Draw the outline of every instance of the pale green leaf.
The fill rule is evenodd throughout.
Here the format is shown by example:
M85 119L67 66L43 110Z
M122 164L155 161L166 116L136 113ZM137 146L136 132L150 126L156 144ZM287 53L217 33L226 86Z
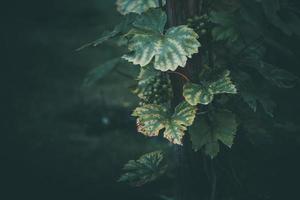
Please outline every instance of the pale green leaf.
M164 137L166 138L170 141L175 144L182 144L182 139L187 129L187 127L192 125L196 114L196 108L192 106L191 106L186 102L184 102L180 104L175 108L175 112L171 118L167 122L165 126L166 130L165 128Z
M182 139L188 126L192 125L196 114L196 108L190 105L186 102L183 102L175 108L175 111L172 115L169 110L166 106L151 104L146 105L136 108L134 112L133 111L133 116L137 117L138 127L138 131L143 134L150 137L154 136L158 136L160 130L164 129L163 133L165 138L172 142L172 143L182 145Z
M165 107L161 105L152 104L148 104L141 107L136 108L133 113L133 116L137 117L138 131L143 134L150 137L157 136L162 129L165 128L165 124L167 123L168 117L168 109Z
M192 29L184 25L176 27L173 27L167 30L166 33L163 33L163 28L166 22L166 14L159 9L155 10L152 10L148 12L137 21L133 24L139 29L131 32L133 35L131 39L128 47L131 53L123 56L123 58L137 65L146 66L152 61L153 61L155 69L163 71L175 70L179 67L185 67L187 60L187 58L191 58L193 54L197 53L200 46L197 33Z
M209 87L206 87L201 85L190 83L188 83L184 85L183 95L187 102L188 102L192 105L202 104L205 105L209 104L213 99L213 91L209 91Z
M167 166L162 164L163 159L163 155L161 151L156 151L154 152L148 153L143 155L137 160L131 160L126 164L125 165L123 169L123 170L127 172L121 176L118 181L121 182L126 182L133 186L141 186L147 183L151 182L155 180L165 173Z
M235 115L231 112L226 110L221 110L223 111L218 111L213 113L209 118L202 117L195 121L194 125L190 129L190 133L193 149L196 151L203 149L206 154L213 158L219 153L219 142L221 142L230 148L233 144L238 125L236 121Z
M125 15L131 13L136 13L140 14L144 12L145 12L151 8L156 8L160 6L159 4L159 0L117 0L117 10L123 15ZM166 0L162 0L163 7L166 3Z
M223 94L227 93L232 94L236 94L237 90L235 86L232 82L230 78L230 73L227 69L217 81L211 82L201 85L191 83L187 83L184 87L183 91L183 95L187 102L191 104L191 105L195 105L200 104L207 105L212 102L215 94Z

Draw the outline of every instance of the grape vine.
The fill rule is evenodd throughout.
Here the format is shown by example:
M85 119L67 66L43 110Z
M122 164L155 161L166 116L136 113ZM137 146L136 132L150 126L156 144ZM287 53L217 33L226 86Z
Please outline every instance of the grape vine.
M251 4L247 0L231 1L232 5L227 7L228 1L223 0L221 5L214 1L204 1L201 11L196 15L184 20L185 23L178 26L167 27L166 1L152 0L117 0L117 9L126 19L112 31L105 34L99 39L82 47L96 46L108 40L120 41L128 49L121 58L139 69L140 73L136 79L137 85L133 92L141 100L132 114L137 119L137 131L146 136L151 137L162 135L173 145L184 145L183 140L185 136L191 141L193 150L197 152L202 152L214 160L222 150L226 151L234 145L236 136L241 131L253 131L246 128L249 120L259 120L266 117L273 119L276 104L272 99L271 95L265 92L271 87L290 88L294 86L298 78L282 68L275 66L265 58L266 50L269 46L280 46L270 38L264 38L268 32L264 26L251 15L247 15L245 8L249 5L258 6L263 9L266 22L273 26L282 28L284 33L293 34L300 34L296 30L281 26L282 20L275 11L269 10L265 3L269 0L263 0ZM119 180L123 182L128 182L132 185L139 186L155 180L168 170L163 163L163 154L160 150L145 155L135 161L129 161L124 168L126 172ZM171 73L181 77L185 83L182 86L182 100L178 105L172 106L174 95L174 81L170 77ZM110 72L120 61L116 60L108 65ZM190 62L196 54L201 56L201 62ZM262 105L262 109L266 114L266 116L257 113L260 107L257 105ZM182 69L188 70L194 68L192 77ZM262 32L256 31L253 27L259 27ZM246 26L253 26L251 30ZM259 81L253 81L254 77ZM191 134L186 134L187 130Z

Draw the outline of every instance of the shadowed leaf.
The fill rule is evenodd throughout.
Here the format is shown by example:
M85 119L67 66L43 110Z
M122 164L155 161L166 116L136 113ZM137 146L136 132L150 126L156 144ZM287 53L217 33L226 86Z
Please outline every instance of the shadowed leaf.
M141 186L149 182L151 182L155 180L165 173L167 166L162 164L163 156L162 152L160 151L156 151L154 152L148 153L143 155L137 160L131 160L126 164L125 165L123 169L123 170L127 172L121 176L118 181L121 182L126 182L133 186L137 186L135 187Z
M88 73L83 82L83 86L85 87L89 87L93 85L98 81L105 77L108 74L118 65L121 60L120 58L116 58L106 62L95 68L94 68L89 72Z
M202 117L195 121L194 125L190 129L190 133L193 149L196 151L203 149L206 154L213 158L220 152L219 142L221 142L230 148L233 144L235 135L236 134L238 125L236 121L235 116L232 112L226 110L222 110L212 114L211 119L209 119Z

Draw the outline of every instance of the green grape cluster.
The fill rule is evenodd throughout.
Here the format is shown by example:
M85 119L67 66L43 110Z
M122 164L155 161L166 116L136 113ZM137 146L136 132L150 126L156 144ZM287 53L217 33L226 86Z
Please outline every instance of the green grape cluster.
M206 35L208 32L209 28L211 24L209 21L209 18L207 14L205 14L201 16L194 16L193 18L189 18L187 21L188 26L192 28L201 36Z
M144 88L137 93L137 94L141 100L139 105L150 104L164 104L169 102L172 96L172 94L171 83L168 75L167 74L159 73L158 75L154 76L153 76L145 81L148 83L142 83L144 84Z

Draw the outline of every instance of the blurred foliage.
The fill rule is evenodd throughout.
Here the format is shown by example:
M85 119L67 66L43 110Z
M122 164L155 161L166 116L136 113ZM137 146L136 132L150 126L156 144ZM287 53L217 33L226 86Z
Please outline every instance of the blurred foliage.
M168 174L153 184L149 183L146 187L133 189L115 182L121 173L122 164L144 153L160 149L166 152L170 150L169 145L160 138L149 139L135 132L135 120L129 117L130 112L139 100L127 91L139 82L127 77L128 73L138 75L138 68L131 66L125 69L120 65L113 69L109 75L104 77L96 72L94 79L97 83L83 91L79 89L85 75L98 66L124 54L127 50L120 47L127 39L119 36L123 34L113 29L114 24L123 23L115 9L115 1L102 1L92 0L75 2L70 0L56 1L31 1L9 2L4 13L4 30L3 44L8 54L6 68L11 74L5 84L9 93L13 93L12 104L15 112L7 112L6 118L12 119L9 129L2 132L5 138L1 141L4 190L3 197L7 193L11 199L29 198L34 199L92 199L101 197L109 199L172 199L173 189L173 173ZM241 129L236 136L235 145L230 152L220 144L220 156L215 157L218 180L218 199L298 199L299 162L297 158L300 144L299 129L299 88L298 84L299 68L299 2L295 0L266 1L232 0L211 0L218 3L212 7L215 14L228 15L228 22L212 20L203 26L196 22L201 41L206 41L210 26L218 30L213 34L216 41L214 60L219 65L225 65L230 69L234 83L241 95L239 101L230 99L224 94L213 103L218 108L223 108L224 101L235 112ZM207 198L210 189L206 182L210 180L210 174L204 173L209 167L204 158L195 162L199 166L193 172L193 178L202 180L197 185L197 189L202 195L195 198ZM83 43L96 39L98 35L104 36L88 45L94 47L78 52L73 52ZM105 30L114 30L102 35ZM206 110L199 110L201 116ZM171 161L168 168L173 169ZM291 89L283 91L282 87Z

